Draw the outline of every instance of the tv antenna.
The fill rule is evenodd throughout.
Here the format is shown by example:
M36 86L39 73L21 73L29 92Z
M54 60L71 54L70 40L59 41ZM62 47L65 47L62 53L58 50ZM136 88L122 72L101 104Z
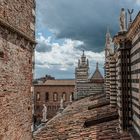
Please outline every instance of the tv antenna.
M134 9L130 9L132 10L128 9L129 17L129 23L133 22L132 21L132 15L134 11Z

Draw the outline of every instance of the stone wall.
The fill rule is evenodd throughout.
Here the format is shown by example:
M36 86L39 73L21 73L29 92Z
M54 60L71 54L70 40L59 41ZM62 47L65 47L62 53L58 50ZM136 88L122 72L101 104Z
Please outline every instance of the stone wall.
M22 0L8 0L10 1L5 0L1 0L0 3L0 126L0 140L32 140L31 124L32 126L32 95L31 91L33 71L33 55L35 42L34 41L34 30L30 31L29 27L31 19L35 17L31 12L34 5L33 0L28 1ZM20 13L22 18L23 18L20 22L20 24L16 24L18 18L17 17ZM21 7L19 6L23 6L23 9ZM21 12L18 11L22 9Z
M104 94L104 83L95 83L90 82L86 83L80 83L78 84L79 88L76 88L78 89L76 90L80 92L77 92L77 96L78 96L79 100L81 98L87 97L85 96L90 96L96 94ZM80 87L80 90L79 89Z
M132 136L135 131L135 135L136 137L136 133L140 135L140 85L140 11L134 20L130 25L127 31L125 32L118 32L118 33L114 38L115 48L116 48L115 52L117 55L116 62L116 69L117 97L117 105L119 117L119 121L120 129L124 131L131 129Z
M11 26L16 28L17 29L18 29L23 32L32 37L34 37L34 33L35 25L34 27L35 19L35 0L0 0L0 20L2 20L7 23L11 25Z
M132 41L132 46L133 46L131 50L131 86L132 90L131 88L132 102L132 109L133 113L132 118L132 124L135 129L140 136L140 116L139 118L140 114L140 31L135 35L135 36ZM139 23L139 28L138 26L137 30L140 30L140 25ZM140 15L138 16L140 17ZM140 22L140 18L139 19Z

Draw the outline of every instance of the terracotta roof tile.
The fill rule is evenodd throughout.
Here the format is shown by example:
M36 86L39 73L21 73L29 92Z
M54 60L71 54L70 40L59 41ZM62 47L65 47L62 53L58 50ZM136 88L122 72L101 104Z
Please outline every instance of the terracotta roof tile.
M46 126L39 131L35 132L34 136L35 140L41 140L45 138L47 139L45 140L110 140L114 139L119 140L131 140L131 139L128 133L121 133L117 131L118 129L118 119L101 123L88 127L84 127L84 125L85 121L89 119L93 119L95 120L99 118L113 114L117 114L117 109L113 108L110 108L110 105L106 105L101 107L88 110L88 106L90 106L98 103L100 99L100 102L106 100L103 98L99 99L91 101L90 98L92 97L88 97L74 102L70 105L60 114L56 116L46 124Z
M91 75L91 80L99 79L103 79L103 77L99 70L100 69L96 69L92 76Z
M67 80L63 79L56 79L54 80L48 80L44 83L42 84L45 85L49 85L47 86L55 85L59 85L57 86L62 85L69 85L74 86L75 84L75 80L69 80L65 79Z

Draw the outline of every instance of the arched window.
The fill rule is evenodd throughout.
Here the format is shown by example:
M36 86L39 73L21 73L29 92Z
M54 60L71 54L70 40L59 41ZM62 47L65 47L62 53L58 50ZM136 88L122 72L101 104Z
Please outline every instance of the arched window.
M53 95L53 100L56 101L58 100L58 93L54 92Z
M49 101L49 93L47 91L45 94L45 100L46 102Z
M40 94L41 93L37 92L36 97L36 98L39 102L40 98Z
M66 93L64 92L63 91L62 96L63 100L66 101Z

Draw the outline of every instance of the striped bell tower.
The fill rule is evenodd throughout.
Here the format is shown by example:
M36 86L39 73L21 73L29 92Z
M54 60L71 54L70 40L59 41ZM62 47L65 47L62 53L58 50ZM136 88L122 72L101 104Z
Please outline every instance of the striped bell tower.
M106 98L109 99L110 99L110 70L109 66L111 65L109 65L110 61L110 55L112 52L112 47L111 49L112 43L112 39L108 28L106 35L105 51L105 88Z
M87 82L88 84L88 80L89 72L88 74L89 68L89 62L84 53L84 50L80 60L78 60L78 65L75 70L75 75L76 83L75 90L76 94L75 95L75 99L79 99L79 98L87 96L89 94L88 91L88 87Z

